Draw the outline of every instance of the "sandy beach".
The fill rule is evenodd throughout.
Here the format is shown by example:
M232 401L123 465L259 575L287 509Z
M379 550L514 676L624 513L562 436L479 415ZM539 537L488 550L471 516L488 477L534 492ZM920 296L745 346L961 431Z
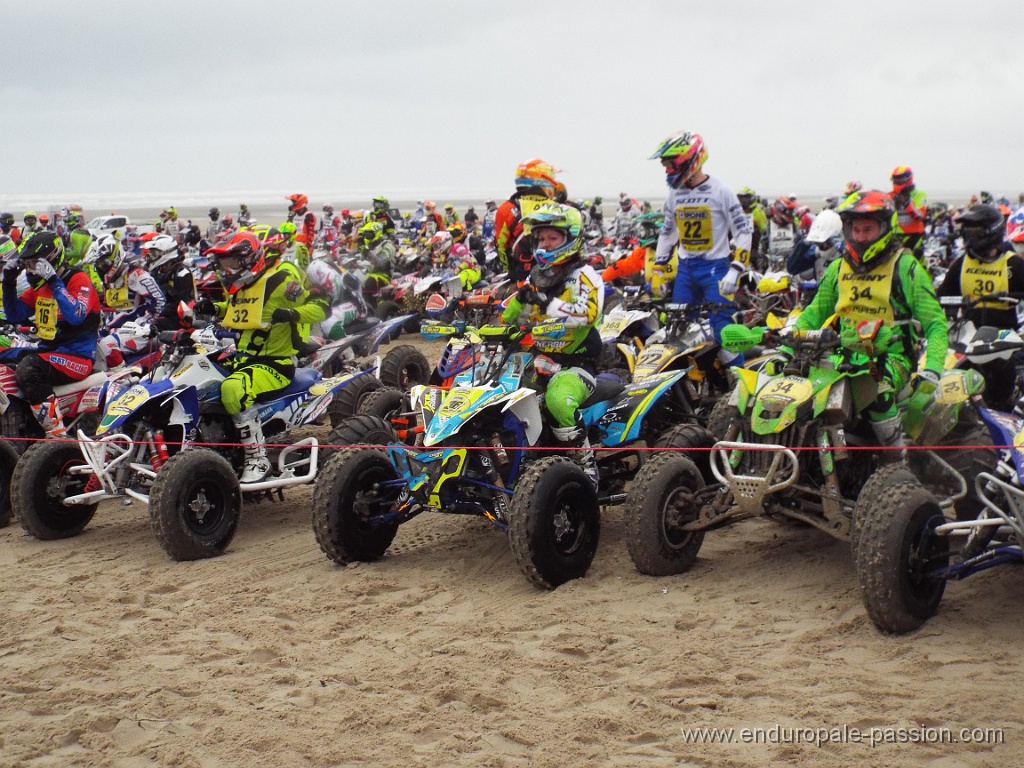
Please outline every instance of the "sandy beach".
M504 535L477 518L425 515L405 525L383 561L340 568L320 554L310 527L311 489L286 491L285 502L245 506L240 531L226 554L213 560L175 564L158 548L143 507L105 503L81 537L57 542L36 542L15 524L0 531L0 560L6 583L0 638L0 764L7 766L219 767L224 766L732 766L796 765L1005 766L1024 756L1024 712L1014 685L1024 666L1018 651L1024 618L1018 606L1024 571L1001 568L949 586L938 616L906 638L881 635L865 615L848 546L813 530L761 519L709 534L693 572L659 580L636 573L625 549L620 508L606 509L597 559L587 577L550 592L537 591L518 573ZM734 744L694 743L685 729L733 729ZM812 731L846 728L846 743L814 744ZM994 729L979 743L963 743L960 729ZM941 743L867 743L898 734ZM761 744L739 743L744 728L763 729ZM863 733L861 743L848 743L854 729Z

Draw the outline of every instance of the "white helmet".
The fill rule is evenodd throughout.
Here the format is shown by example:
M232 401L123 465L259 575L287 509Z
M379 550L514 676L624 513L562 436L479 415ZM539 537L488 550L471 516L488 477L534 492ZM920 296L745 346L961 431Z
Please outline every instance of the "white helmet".
M311 262L307 268L306 273L312 286L318 289L321 294L328 298L332 306L339 302L343 298L345 286L343 274L320 258Z
M143 244L142 251L145 260L146 268L149 272L159 274L166 271L170 266L183 263L183 257L179 251L176 240L171 236L164 234L160 234Z
M842 232L842 222L840 216L835 210L829 209L825 209L817 214L808 232L807 237L808 242L815 244L823 244L834 238L839 237Z

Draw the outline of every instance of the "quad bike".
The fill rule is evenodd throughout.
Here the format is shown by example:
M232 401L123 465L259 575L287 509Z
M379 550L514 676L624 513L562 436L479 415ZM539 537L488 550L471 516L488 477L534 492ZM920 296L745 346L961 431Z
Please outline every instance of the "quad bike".
M530 334L506 325L476 329L482 348L477 370L466 369L467 381L446 389L438 386L415 387L410 396L424 429L415 447L390 439L385 450L356 448L342 450L325 464L314 493L313 527L319 545L329 559L341 564L378 560L385 554L401 524L425 511L481 515L508 532L514 558L527 579L541 588L552 588L586 573L596 552L600 523L599 505L621 502L624 486L642 464L643 448L656 443L677 447L710 446L711 436L693 425L662 435L668 422L660 416L686 371L660 373L639 384L625 385L614 376L599 377L596 390L580 409L594 444L617 451L598 451L597 466L600 479L597 489L577 463L558 453L548 435L537 390L527 385L533 372L553 371L556 364L540 352L546 340L565 332L562 323L536 326ZM362 416L377 441L387 423Z
M727 367L719 359L720 346L716 341L707 313L717 311L721 305L706 303L698 305L668 304L661 306L664 326L642 341L635 337L632 344L620 343L615 346L626 360L632 381L637 382L664 371L686 370L685 384L691 409L700 418L706 420L716 402L731 389Z
M870 367L854 367L830 355L839 344L839 335L830 329L802 332L790 327L777 331L730 326L723 331L723 343L732 345L734 338L754 339L757 344L769 336L794 348L794 360L781 376L737 368L738 384L727 401L732 413L725 439L714 444L706 468L683 456L667 454L653 458L640 470L625 506L626 539L630 555L639 571L652 575L681 574L694 564L706 532L745 518L760 516L795 520L851 543L859 573L874 568L857 543L869 521L905 513L903 506L927 496L934 511L966 514L978 500L973 478L996 462L993 450L977 439L978 450L939 454L933 450L909 450L907 461L885 462L864 411L879 395L879 383ZM963 446L984 384L975 371L946 371L922 420L905 411L903 424L916 446L937 445L941 439ZM912 615L927 613L924 603L938 602L933 585L915 582L920 604ZM880 324L863 324L857 329L865 348L870 349ZM866 606L873 597L864 592Z
M602 346L600 369L616 373L624 378L630 377L630 357L635 362L636 355L643 349L644 342L661 327L658 315L660 304L640 297L640 287L628 286L623 291L622 301L614 308L604 314L599 330Z
M132 376L137 374L138 369L115 372L108 372L94 369L93 373L80 381L54 386L54 395L66 428L92 431L98 423L102 409L107 400L130 383ZM10 444L19 453L23 453L34 440L41 440L47 436L33 406L26 400L16 379L14 362L8 364L0 363L0 437L9 438ZM19 337L15 336L4 340L12 342L0 346L7 347L20 347ZM148 351L138 357L148 361Z
M997 465L976 475L973 486L982 505L977 517L949 519L931 493L921 486L905 481L887 488L885 502L876 504L861 522L855 557L861 589L869 617L883 631L902 634L918 628L936 613L948 580L958 580L999 565L1024 563L1024 452L1024 417L980 408L980 414L995 444L1001 446Z
M232 333L208 329L204 332L164 332L165 356L149 376L110 401L93 438L78 430L78 442L42 441L29 449L16 467L10 488L14 512L27 532L39 539L58 539L78 535L93 518L99 501L112 498L147 503L153 529L162 548L175 560L191 560L217 555L228 546L237 528L243 495L254 500L289 486L313 482L320 459L317 438L308 437L280 447L293 429L317 422L330 410L342 410L343 417L354 414L357 402L348 386L375 375L375 367L355 368L329 380L313 369L297 369L292 383L285 389L259 396L256 401L274 470L264 481L239 484L243 458L236 426L219 401L221 384L229 372L221 364L226 353L211 346L210 338L233 337ZM193 446L197 443L212 445L213 449Z

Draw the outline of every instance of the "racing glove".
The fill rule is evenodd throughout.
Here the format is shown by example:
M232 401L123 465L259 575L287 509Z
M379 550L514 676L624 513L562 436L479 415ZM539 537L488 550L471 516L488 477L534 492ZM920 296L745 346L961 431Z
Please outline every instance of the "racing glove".
M745 269L744 265L738 261L732 261L729 266L729 270L723 278L719 282L719 289L723 297L730 297L736 293L740 276L744 273Z
M217 316L218 313L215 304L210 299L204 298L195 302L193 309L195 315L210 316Z
M39 258L31 262L28 270L34 275L44 281L48 282L58 277L53 266L45 259Z
M913 392L907 404L907 414L906 423L912 434L917 432L920 428L913 425L920 425L924 417L924 412L932 401L939 382L939 373L926 369L917 373L912 383Z
M298 310L282 307L274 310L271 317L271 323L294 323L298 321L300 317Z

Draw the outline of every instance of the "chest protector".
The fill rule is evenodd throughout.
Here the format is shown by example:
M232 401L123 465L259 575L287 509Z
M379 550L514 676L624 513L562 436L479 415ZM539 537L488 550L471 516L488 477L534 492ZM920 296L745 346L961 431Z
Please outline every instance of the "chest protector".
M120 285L113 285L106 288L104 294L104 300L107 307L120 310L129 309L134 308L134 303L130 300L127 282L125 278Z
M270 322L263 322L266 288L266 281L265 277L252 285L238 291L230 297L222 324L226 327L238 330L251 330L266 329L270 327Z
M545 195L523 195L518 198L518 205L520 212L519 220L521 220L535 211L540 205L551 202Z
M647 247L645 255L645 280L650 283L652 294L656 297L665 298L672 289L677 274L678 262L675 252L666 264L656 264L656 249L652 247Z
M56 299L49 297L37 297L35 306L36 312L36 321L37 335L42 339L46 341L51 341L55 339L57 331L58 311L58 305Z
M714 244L714 238L711 209L708 205L684 205L676 206L675 212L679 242L681 248L689 253L705 253L713 250Z
M984 295L1009 292L1008 267L1009 251L990 263L982 262L967 254L963 261L960 278L961 286L961 293L968 298L976 298ZM998 301L986 301L975 305L980 308L1006 310L1012 308L1009 303Z

